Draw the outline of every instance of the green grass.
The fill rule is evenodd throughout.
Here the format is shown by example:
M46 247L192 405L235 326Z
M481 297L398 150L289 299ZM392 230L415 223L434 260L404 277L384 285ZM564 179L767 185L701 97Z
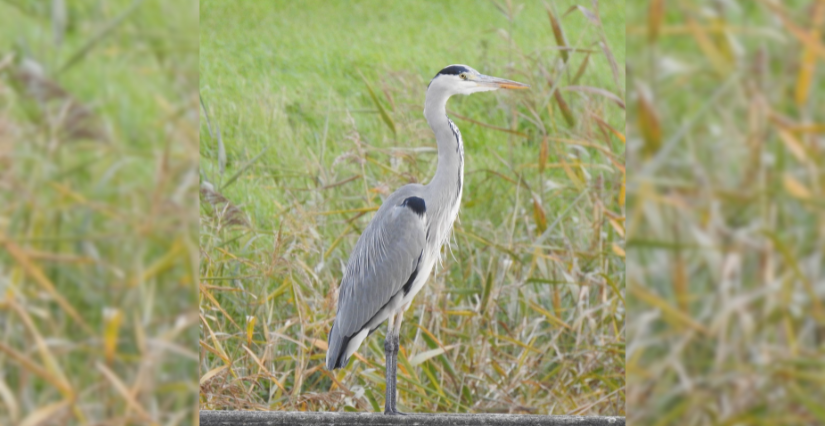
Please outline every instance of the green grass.
M560 19L570 47L592 50L580 81L572 82L587 52L573 52L564 68L544 4L532 2L400 2L248 2L206 1L201 4L200 92L206 108L201 114L201 363L201 407L210 409L379 410L383 403L383 330L367 340L347 368L330 373L323 368L327 334L335 313L336 290L351 249L383 197L407 182L426 182L436 170L435 141L422 113L426 85L438 70L452 63L467 63L482 72L531 84L529 93L491 93L451 99L448 107L466 142L465 192L450 251L445 249L444 261L406 314L399 357L399 409L422 412L489 412L624 415L624 360L623 141L598 123L598 118L623 133L625 111L604 96L568 90L559 92L568 108L566 119L550 87L592 86L624 99L624 66L616 77L598 42L603 36L618 65L624 63L624 3L601 2L602 29L577 10ZM562 15L573 2L555 2L556 14Z
M824 77L821 33L825 19L825 4L807 1L779 2L730 2L721 7L716 2L668 3L659 19L646 8L636 8L628 19L629 68L633 75L628 134L630 180L628 226L628 286L629 294L628 409L630 422L655 425L824 424L825 354L825 282L823 278L825 227L822 135L825 131ZM796 35L818 27L821 34L809 41ZM659 28L659 37L650 37L651 21Z
M197 3L145 1L110 0L74 2L0 2L0 331L0 424L181 424L196 421L195 387L191 377L196 364L194 294L197 259L195 209L197 149ZM65 6L65 14L53 13L53 6ZM31 62L38 62L42 75L32 69Z

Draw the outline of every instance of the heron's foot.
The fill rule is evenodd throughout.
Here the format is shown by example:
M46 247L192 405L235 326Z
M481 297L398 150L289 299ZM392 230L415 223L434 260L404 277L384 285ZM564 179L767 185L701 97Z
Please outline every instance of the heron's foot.
M407 413L401 412L397 410L385 410L384 414L387 415L407 415Z

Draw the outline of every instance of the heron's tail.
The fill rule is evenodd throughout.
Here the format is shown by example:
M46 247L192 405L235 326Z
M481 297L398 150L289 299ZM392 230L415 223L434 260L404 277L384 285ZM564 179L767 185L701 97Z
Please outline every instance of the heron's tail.
M341 336L334 324L330 331L328 339L328 347L326 361L326 366L328 370L333 370L337 368L341 368L346 366L348 359L345 354L349 339L344 336Z

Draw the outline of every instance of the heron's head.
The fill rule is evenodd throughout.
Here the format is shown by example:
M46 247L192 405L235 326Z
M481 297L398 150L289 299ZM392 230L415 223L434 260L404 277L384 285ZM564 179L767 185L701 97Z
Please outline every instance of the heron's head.
M526 89L530 86L510 80L484 75L467 65L451 65L441 70L431 81L427 91L437 90L445 93L449 95L460 94L467 95L478 92L490 91L500 89Z

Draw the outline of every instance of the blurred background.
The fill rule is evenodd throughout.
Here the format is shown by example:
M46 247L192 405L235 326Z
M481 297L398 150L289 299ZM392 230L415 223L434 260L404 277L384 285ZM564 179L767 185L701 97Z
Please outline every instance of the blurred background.
M611 415L625 414L624 202L625 3L500 1L402 2L251 2L205 1L201 3L200 66L201 119L200 124L200 407L206 409L381 411L384 392L383 328L365 342L346 368L329 373L323 365L343 267L356 240L386 195L408 182L428 182L436 168L435 140L422 114L426 85L441 68L454 63L468 64L483 73L529 83L532 91L481 94L451 99L447 109L465 139L465 190L451 245L433 277L406 314L399 356L399 407L402 411Z
M825 21L825 1L698 1L668 2L657 0L628 10L628 78L631 112L628 122L628 206L628 288L629 292L628 419L631 423L656 425L825 424L825 222L825 75L823 32Z
M194 288L198 263L196 209L198 134L197 97L198 3L151 0L25 1L0 1L0 425L89 424L194 424L197 420L195 375L198 356Z

